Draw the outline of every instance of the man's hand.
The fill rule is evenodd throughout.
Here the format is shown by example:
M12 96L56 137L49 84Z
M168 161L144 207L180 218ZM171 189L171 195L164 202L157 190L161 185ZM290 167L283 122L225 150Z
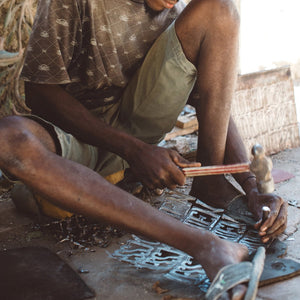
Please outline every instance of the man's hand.
M262 194L257 191L257 189L252 189L252 191L247 194L249 208L254 215L254 217L259 221L255 224L255 228L258 230L264 244L270 240L274 239L282 233L286 229L287 223L287 203L280 197L274 194ZM270 209L270 213L267 219L262 223L262 207L267 205Z
M150 189L167 187L170 189L174 189L178 185L184 185L185 181L185 177L180 168L189 167L198 167L202 164L194 162L190 162L185 159L176 151L148 144L144 144L142 148L132 154L128 162L133 173L140 181Z

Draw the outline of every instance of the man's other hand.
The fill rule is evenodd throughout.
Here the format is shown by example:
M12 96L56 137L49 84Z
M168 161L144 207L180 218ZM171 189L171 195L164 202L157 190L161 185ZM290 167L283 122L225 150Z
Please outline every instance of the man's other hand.
M263 194L259 193L255 188L247 196L248 198L249 208L254 215L254 217L259 221L255 224L255 228L258 230L262 240L265 243L276 238L286 229L287 223L287 210L288 204L280 197L272 193L268 194ZM262 206L266 206L270 208L270 213L267 219L263 221L262 218Z

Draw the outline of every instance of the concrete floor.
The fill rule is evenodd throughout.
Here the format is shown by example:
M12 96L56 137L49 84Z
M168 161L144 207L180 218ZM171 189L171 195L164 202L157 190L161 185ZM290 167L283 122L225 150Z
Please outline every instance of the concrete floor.
M73 250L65 243L58 244L52 236L34 233L31 219L16 212L8 193L3 193L0 199L0 228L1 250L27 246L44 246L56 253L62 258L76 271L83 269L88 272L79 274L82 278L96 293L96 299L116 300L137 299L151 300L162 299L199 299L199 292L195 286L191 286L185 283L167 281L161 272L137 269L128 264L120 262L110 255L132 237L128 234L120 238L114 238L112 243L107 248L93 247L94 252L82 250ZM285 200L290 202L289 209L289 218L287 230L279 239L286 243L288 247L286 256L300 263L300 250L300 211L296 204L300 204L300 148L286 150L273 156L274 169L284 171L294 177L276 184L276 193L280 194ZM257 299L284 299L293 300L300 299L300 276L260 288ZM160 294L152 288L158 280L160 283L160 287L169 289L166 293Z

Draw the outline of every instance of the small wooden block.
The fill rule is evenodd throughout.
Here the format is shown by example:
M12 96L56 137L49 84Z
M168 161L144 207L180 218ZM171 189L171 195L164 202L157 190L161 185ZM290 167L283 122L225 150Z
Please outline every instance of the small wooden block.
M191 133L195 132L198 128L198 123L190 127L184 128L180 128L176 126L172 129L172 131L167 134L166 135L164 139L166 141L171 139L177 136L190 134Z
M196 114L191 114L193 115L187 115L179 116L176 123L176 126L180 128L186 128L191 127L197 125L198 125L198 121L196 116L194 115Z

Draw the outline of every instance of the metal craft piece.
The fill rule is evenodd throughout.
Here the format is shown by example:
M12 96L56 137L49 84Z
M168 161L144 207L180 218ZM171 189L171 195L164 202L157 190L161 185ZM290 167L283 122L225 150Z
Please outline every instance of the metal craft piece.
M244 235L248 227L244 224L237 223L224 220L222 220L214 227L215 228L211 231L220 237L229 240L236 242L237 242L241 239L241 235Z
M210 211L200 208L196 207L192 207L192 208L186 219L186 220L183 222L192 226L199 227L208 230L212 230L213 228L217 223L221 217L221 216Z
M183 252L161 243L145 240L134 235L131 239L119 249L113 253L113 257L121 261L129 263L135 267L149 269L155 272L164 273L164 277L172 280L195 285L205 292L209 286L210 282L205 273L204 269L190 256ZM161 205L160 210L166 213L174 216L183 222L192 226L209 230L221 238L237 242L246 245L251 255L259 246L266 246L261 242L257 233L249 223L238 221L225 214L224 210L214 208L198 200L190 202L178 199L178 195L174 195L173 201L171 194L166 201Z
M154 270L164 271L172 269L175 266L181 263L183 260L188 258L189 256L183 252L164 244L156 242L147 241L138 237L133 235L133 239L128 241L127 243L113 253L113 256L121 261L130 263L138 268L144 268Z
M139 268L143 261L147 258L152 255L152 254L155 250L157 246L162 245L158 242L154 242L148 241L141 239L134 235L132 237L133 239L128 241L128 242L119 249L114 252L113 256L124 262L127 262L132 264Z
M192 204L186 201L171 199L167 198L163 203L159 209L164 212L172 216L177 219L181 220L182 221L186 216L190 210L192 205Z
M187 257L186 261L183 259L180 264L171 269L165 276L167 278L173 280L179 280L188 284L201 285L209 286L210 282L203 268L199 264L194 261L192 257Z
M263 244L262 243L259 236L258 237L257 231L252 229L248 229L244 236L240 239L239 243L243 244L247 246L249 250L250 255L251 254L260 246L269 246L269 242L267 245Z

